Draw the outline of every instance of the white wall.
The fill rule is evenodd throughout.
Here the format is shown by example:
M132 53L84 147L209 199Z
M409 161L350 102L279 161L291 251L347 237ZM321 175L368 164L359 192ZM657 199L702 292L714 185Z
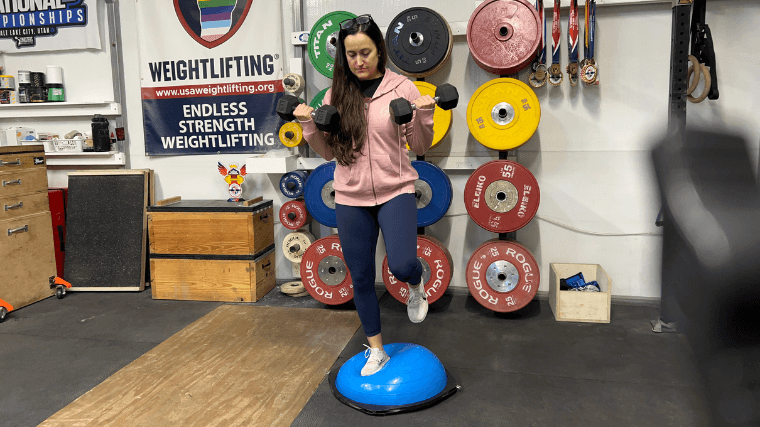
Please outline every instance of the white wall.
M113 76L111 62L111 47L108 42L109 38L109 29L105 1L97 0L97 8L99 20L99 28L102 50L88 50L32 53L28 52L15 53L11 52L0 53L0 64L4 65L7 74L18 76L18 70L45 72L47 65L57 65L62 67L66 101L80 103L110 101L114 101ZM56 117L38 117L4 118L0 110L0 128L15 126L24 126L33 128L38 132L50 132L58 134L62 137L73 129L83 133L91 133L91 116L69 117L65 116L65 109L56 109L64 115ZM67 175L70 167L48 166L48 179L50 187L65 187L67 183ZM53 106L44 106L49 109Z
M535 90L542 107L541 123L534 137L516 151L518 161L533 171L541 188L541 204L537 217L517 234L518 239L537 257L542 275L540 291L547 291L549 263L598 263L612 276L614 296L659 298L661 245L654 222L660 206L648 154L653 136L664 130L667 118L671 17L669 2L645 5L601 6L597 9L597 54L601 83L600 87L571 87L566 79L559 88L545 87ZM756 39L760 10L751 2L727 0L708 3L707 21L712 30L716 48L721 92L720 100L688 105L689 124L726 126L744 134L758 153L758 80L753 77L759 53L744 42ZM226 189L220 182L214 164L246 161L244 155L145 157L144 150L135 0L120 0L127 98L124 106L129 112L127 127L130 149L129 167L156 170L158 198L180 195L185 199L226 198ZM455 38L451 59L438 73L426 79L435 85L448 81L458 87L461 97L450 135L429 153L428 160L451 155L483 156L483 162L497 155L470 137L465 119L468 99L480 85L498 76L486 73L471 60L464 35ZM467 217L463 202L463 188L471 171L448 171L454 190L454 202L446 217L427 231L444 243L451 252L456 266L451 286L466 287L463 268L474 249L494 234L484 231ZM369 12L382 27L401 11L416 5L438 10L448 21L467 21L475 5L470 1L434 1L304 0L306 29L323 14L342 9L358 14ZM244 198L260 195L275 201L275 210L287 200L277 192L278 176L249 176L244 188ZM328 85L330 81L312 70L307 58L306 71L309 98ZM291 29L291 0L282 0L283 39L288 42ZM291 278L290 263L281 255L277 256L277 276L281 279ZM277 224L275 232L278 245L289 231ZM567 62L566 38L563 33L562 62ZM314 223L317 236L331 231ZM567 9L562 10L562 29L567 29ZM283 52L290 57L296 49L285 44ZM378 249L378 270L385 250Z

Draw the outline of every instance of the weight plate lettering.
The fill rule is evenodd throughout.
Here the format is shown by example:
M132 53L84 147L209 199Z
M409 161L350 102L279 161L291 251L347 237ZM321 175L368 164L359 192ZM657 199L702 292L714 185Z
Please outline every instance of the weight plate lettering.
M282 248L283 253L288 260L294 263L300 263L304 254L311 244L316 240L312 234L307 231L301 230L289 234L284 238Z
M446 173L434 164L423 161L411 161L412 165L419 175L419 179L415 181L415 194L417 206L417 227L425 227L434 224L443 217L448 210L451 204L453 196L453 189L449 178Z
M356 17L357 16L349 12L341 11L336 11L323 16L315 23L310 32L308 42L308 52L310 61L317 71L331 79L333 75L334 61L336 54L336 45L340 28L339 24L345 20Z
M539 124L541 112L540 105L534 91L527 85L519 80L508 78L498 78L484 84L473 94L468 105L467 114L467 122L471 133L482 145L495 150L511 150L520 146L529 140L535 132Z
M477 64L488 72L500 75L514 74L523 69L532 61L536 54L541 40L542 22L535 7L526 0L486 0L474 11L469 20L467 30L467 40L472 57Z
M494 160L484 164L474 171L467 181L464 192L465 204L468 213L475 223L489 231L497 233L503 233L515 231L526 225L536 214L540 201L540 192L538 184L532 173L524 166L510 160Z
M353 299L353 289L351 276L345 264L338 235L332 235L315 241L306 251L301 261L301 278L309 294L317 300L328 305L336 305L345 303Z
M279 131L279 137L280 141L284 146L289 147L296 147L301 145L304 143L302 126L298 123L292 122L288 122L281 127Z
M453 260L448 249L433 237L421 235L417 237L417 256L423 267L422 282L429 304L435 303L444 293L450 284L453 271ZM408 285L396 279L388 268L387 254L382 265L383 280L388 290L394 298L405 304L409 295Z
M280 180L279 186L282 193L287 197L291 198L302 197L308 175L307 171L300 170L284 173Z
M538 265L532 254L521 245L515 242L492 239L481 245L471 256L466 266L466 281L470 293L478 303L491 310L499 312L511 312L521 309L534 298L540 283L540 275Z
M296 230L305 226L310 222L311 218L306 208L305 201L298 199L300 200L294 200L284 203L280 209L280 221L283 226L291 230Z
M323 105L323 102L326 92L331 88L329 87L322 90L313 97L309 105L316 110L317 109Z
M422 7L414 7L403 11L392 20L386 32L386 44L389 58L402 74L414 77L424 77L432 74L442 67L449 58L453 44L452 32L446 20L436 12L430 9Z
M324 163L316 168L309 176L306 183L304 194L307 209L313 218L322 224L328 227L337 227L337 220L335 214L335 193L333 186L335 166L335 161Z
M292 281L283 284L280 287L281 292L292 296L296 296L302 293L306 292L303 282L299 281Z
M434 133L433 140L431 147L433 147L441 141L445 137L446 137L451 127L452 121L452 110L444 110L436 105L434 113L434 124L433 129ZM426 82L420 81L415 81L414 83L422 95L428 95L434 98L435 96L436 86Z

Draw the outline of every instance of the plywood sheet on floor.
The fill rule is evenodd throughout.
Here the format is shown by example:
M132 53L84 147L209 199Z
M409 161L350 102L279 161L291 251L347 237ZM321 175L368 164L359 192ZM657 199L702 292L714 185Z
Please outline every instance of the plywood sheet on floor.
M287 426L291 424L360 325L356 311L334 311L322 309L300 309L235 305L224 305L200 319L156 347L45 421L40 426L89 426L118 425L141 426Z

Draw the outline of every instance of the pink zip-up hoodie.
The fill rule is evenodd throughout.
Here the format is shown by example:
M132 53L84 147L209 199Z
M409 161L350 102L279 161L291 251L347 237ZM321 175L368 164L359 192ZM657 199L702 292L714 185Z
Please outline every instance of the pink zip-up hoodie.
M361 153L350 166L342 166L336 163L333 185L336 203L353 206L370 206L382 204L403 193L414 193L414 183L418 176L409 159L407 145L418 155L423 155L431 146L433 138L433 119L434 109L414 110L414 116L411 122L400 126L396 125L390 116L389 105L392 100L403 97L412 103L421 96L415 84L405 77L386 69L383 79L372 98L365 98L365 111L367 115L367 138ZM333 151L326 144L323 133L316 128L313 120L301 121L304 137L314 151L326 160L331 161L334 157ZM330 104L331 90L327 90L322 105Z

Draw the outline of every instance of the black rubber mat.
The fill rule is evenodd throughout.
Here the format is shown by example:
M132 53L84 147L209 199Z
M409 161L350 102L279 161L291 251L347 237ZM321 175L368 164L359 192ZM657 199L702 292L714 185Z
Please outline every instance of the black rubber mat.
M695 372L688 345L678 334L652 334L648 321L656 317L657 309L649 307L618 305L612 307L612 324L556 323L547 301L534 301L517 314L497 314L483 308L469 295L446 296L431 306L426 321L414 325L408 320L405 307L388 295L381 297L382 334L384 343L411 342L423 345L437 355L444 365L456 378L462 389L436 406L417 412L377 417L366 415L343 404L334 397L326 376L292 426L455 425L483 426L528 425L595 426L709 426L709 415L704 408L704 396ZM364 349L365 337L360 328L332 369L337 370L346 360Z

